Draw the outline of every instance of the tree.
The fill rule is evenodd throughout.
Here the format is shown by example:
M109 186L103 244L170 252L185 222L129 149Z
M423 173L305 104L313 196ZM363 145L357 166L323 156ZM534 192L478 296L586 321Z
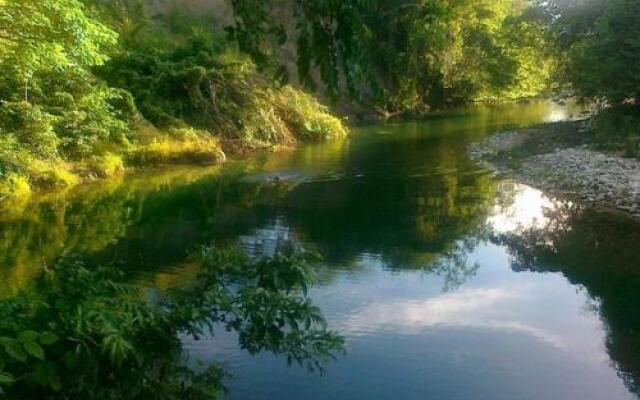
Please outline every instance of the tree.
M121 144L126 142L133 110L126 104L126 94L108 87L93 75L92 68L104 64L108 59L107 52L117 44L118 34L94 19L79 0L0 0L0 128L3 132L0 145L5 150L0 158L0 176L9 167L22 175L30 162L24 160L33 157L50 161L61 158L76 159L95 153L106 142ZM18 158L11 155L25 149L29 153Z
M580 97L592 100L601 100L614 106L627 102L637 101L640 95L640 3L634 0L612 0L608 1L586 0L558 1L542 2L537 7L551 28L557 52L564 55L565 62L561 65L562 79L570 85Z
M1 0L0 5L0 63L4 73L13 72L18 79L24 83L24 99L28 101L28 83L36 74L50 72L61 72L71 70L78 72L103 63L107 60L104 49L117 43L117 34L105 26L87 16L81 3L77 0Z
M522 0L475 1L443 0L406 0L402 1L382 0L325 1L293 0L285 2L256 2L252 0L232 0L236 21L231 31L241 47L251 54L277 53L267 45L270 36L274 48L295 37L298 72L302 83L313 89L322 83L330 96L337 100L346 94L361 103L378 108L384 114L415 110L456 101L482 100L536 95L544 90L548 71L546 64L537 74L531 68L532 59L545 60L544 39L539 26L532 23L527 26L517 20L529 6ZM294 23L282 17L277 4L282 8L294 8ZM520 57L519 49L525 50Z
M580 95L590 98L602 98L614 105L623 103L627 101L640 99L640 3L634 0L615 0L609 2L607 8L595 21L591 29L572 46L570 53L570 61L568 66L567 75Z
M186 351L181 340L185 335L197 339L224 330L238 333L238 346L252 354L264 352L283 355L289 363L295 363L311 371L323 369L325 363L344 351L344 339L328 328L323 315L307 296L307 287L311 282L315 257L286 243L273 257L253 260L237 250L204 247L191 258L201 267L201 273L185 285L162 291L129 283L123 272L112 267L88 266L75 259L60 260L41 274L33 289L27 289L16 296L0 301L0 395L7 399L175 399L212 400L221 398L226 372L215 362L206 368L192 368L185 360Z

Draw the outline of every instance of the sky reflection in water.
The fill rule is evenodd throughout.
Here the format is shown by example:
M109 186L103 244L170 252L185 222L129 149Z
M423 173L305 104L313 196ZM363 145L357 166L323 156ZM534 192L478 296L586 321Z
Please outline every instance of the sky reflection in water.
M187 343L192 361L224 360L235 377L228 382L230 399L618 399L633 398L640 386L640 260L638 224L546 197L534 189L498 180L467 157L466 145L494 131L579 115L549 103L458 109L419 122L386 124L359 128L347 139L301 147L293 152L260 155L210 170L193 169L107 182L70 193L46 197L0 216L0 295L7 296L30 283L42 267L60 255L80 253L97 262L116 262L134 279L165 288L185 283L198 272L185 259L189 251L204 244L240 242L255 253L272 252L278 240L292 239L321 252L326 257L311 294L333 327L347 336L348 355L327 366L327 376L309 375L271 355L250 356L239 348L235 338L220 331L216 338Z
M299 370L286 368L283 361L268 355L253 358L237 351L233 344L234 338L223 335L210 342L190 343L198 359L223 358L237 376L230 383L230 399L275 399L425 399L617 399L634 398L616 372L605 346L606 329L598 313L599 303L590 298L583 288L570 284L561 273L514 271L514 260L505 247L487 240L477 244L466 256L466 263L479 266L474 274L456 289L448 290L445 280L436 270L400 271L392 268L378 256L366 253L358 256L357 265L347 268L324 266L335 274L331 282L314 288L312 297L325 312L332 327L346 336L349 349L346 357L329 366L327 375L323 377L308 375ZM546 216L557 204L538 190L504 181L498 186L500 194L486 221L494 234L506 234L547 227L551 223ZM244 239L246 243L271 243L283 234L291 237L291 231L280 222L273 230L263 229Z

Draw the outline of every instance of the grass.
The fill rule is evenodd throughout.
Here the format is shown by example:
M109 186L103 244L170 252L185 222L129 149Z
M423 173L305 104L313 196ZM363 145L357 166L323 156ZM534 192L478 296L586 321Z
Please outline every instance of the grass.
M87 162L87 166L92 173L101 178L107 178L124 174L125 168L122 156L108 152L101 156L94 156Z
M38 157L27 150L6 140L0 142L0 200L27 198L36 190L53 190L71 187L83 181L109 178L122 175L128 167L139 167L182 164L216 164L224 161L225 157L218 140L207 133L189 128L181 128L162 133L155 132L151 135L142 135L142 140L121 150L122 155L110 150L100 155L95 155L79 161L67 162L56 157L47 159Z
M30 196L34 188L56 189L73 186L79 182L79 178L71 170L69 164L57 158L45 159L40 158L8 139L4 137L0 144L0 198L14 197L18 198Z
M186 124L161 131L140 117L131 139L96 147L93 155L63 158L55 149L46 153L37 153L10 135L0 138L0 199L28 197L33 191L69 188L81 182L108 178L121 175L129 168L186 164L217 164L223 162L226 157L218 137L210 132L193 128ZM250 145L263 143L268 145L291 144L301 141L317 141L347 136L347 130L342 121L331 114L327 108L310 95L294 87L268 88L261 96L255 96L253 107L247 107L243 115L243 131L239 135L240 142Z
M320 103L312 96L298 89L289 86L285 86L277 91L274 95L274 102L279 110L280 117L298 139L305 141L323 140L343 137L347 135L347 130L340 119L332 115L326 107Z
M31 187L27 178L25 176L15 173L11 172L6 174L0 182L0 199L3 199L7 197L21 198L28 197L31 193Z
M219 140L205 132L196 130L191 128L180 128L171 130L165 134L159 135L134 146L126 155L127 164L133 166L154 166L174 164L192 163L199 164L215 164L225 161L225 155L221 148Z

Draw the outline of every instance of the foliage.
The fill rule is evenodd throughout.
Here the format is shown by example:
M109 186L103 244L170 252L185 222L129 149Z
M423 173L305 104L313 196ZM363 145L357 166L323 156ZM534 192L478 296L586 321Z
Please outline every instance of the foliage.
M6 131L40 158L55 158L59 156L80 157L97 151L96 147L101 143L121 141L128 130L126 119L115 108L114 103L123 95L105 86L91 76L90 68L104 63L107 59L106 49L116 44L118 34L86 15L82 3L76 0L21 1L6 0L0 6L0 88L1 124Z
M42 108L26 101L20 101L16 102L3 102L0 109L0 122L4 129L6 137L14 139L16 143L19 143L23 148L37 156L46 157L51 157L57 155L57 150L60 140L56 135L53 129L53 121L55 121L55 117L43 111Z
M67 161L84 159L88 156L105 152L107 147L125 144L130 130L129 123L130 110L118 109L123 93L107 87L92 76L90 69L107 61L106 50L116 44L117 34L87 15L81 2L75 0L25 1L7 0L0 3L0 132L2 136L0 143L0 162L6 170L19 177L24 186L68 186L78 180L70 171ZM0 182L9 178L0 176Z
M106 178L122 174L124 171L124 163L122 158L120 155L111 153L105 153L104 155L91 157L87 163L89 169L99 177Z
M7 194L14 188L67 186L83 178L107 177L120 174L129 162L138 166L185 162L219 162L225 158L215 136L268 145L308 138L332 137L344 134L342 123L328 114L328 110L292 88L283 90L259 71L246 55L239 52L226 40L211 32L210 20L184 16L176 10L161 22L151 23L144 6L139 1L7 0L0 3L0 183ZM303 108L292 109L284 96L294 94ZM152 138L143 128L147 123L142 117L157 125ZM123 39L118 43L119 34L98 20L104 20L122 33ZM193 133L188 135L174 135L179 130ZM292 133L292 123L302 131Z
M610 108L606 108L600 111L597 116L593 117L590 128L596 145L608 150L619 150L623 151L625 156L632 157L640 157L640 105L625 104Z
M294 134L304 140L315 140L341 137L346 136L347 132L342 122L337 118L331 115L328 110L313 97L306 93L291 86L287 85L276 91L273 95L273 101L279 111L279 117Z
M4 174L0 183L0 200L10 196L16 197L18 198L27 196L31 194L31 188L27 179L22 175L18 174L14 172L9 172Z
M613 0L609 1L583 0L541 2L539 7L549 23L556 38L557 51L565 54L562 71L564 79L569 82L579 96L589 99L603 100L614 106L618 105L630 100L637 100L640 92L640 4L633 0Z
M135 145L127 154L127 160L130 165L137 166L160 165L173 164L183 162L194 162L202 164L213 164L221 162L225 159L225 155L220 146L218 139L204 132L195 130L191 128L173 128L162 134L157 134L145 140L141 141L140 145Z
M637 106L640 95L640 3L633 0L614 0L608 1L586 0L572 0L570 1L538 1L538 17L549 25L556 53L563 55L559 70L560 74L559 79L576 95L585 101L595 103L600 110L592 125L596 140L605 146L624 150L630 156L638 153L637 142L640 135L640 110Z
M202 269L201 274L190 284L163 293L127 284L123 272L110 268L89 268L73 258L61 261L46 271L35 288L11 299L0 302L0 351L2 362L0 369L0 389L4 390L6 398L165 399L217 399L223 390L224 370L216 364L202 370L186 367L180 335L189 335L197 339L218 329L238 331L240 345L251 352L268 351L286 355L290 362L295 361L311 369L322 368L321 361L342 349L342 339L327 329L321 314L305 295L310 276L310 256L287 247L270 259L252 261L236 250L216 250L207 246L195 256Z
M280 88L264 77L249 58L213 36L202 34L188 35L185 43L165 49L142 46L117 57L103 69L102 74L113 86L125 88L133 94L143 116L157 126L168 128L187 124L200 129L214 131L227 138L238 139L251 143L280 143L293 141L297 135L301 138L341 136L346 132L340 121L331 116L325 108L307 95L291 87ZM305 124L312 127L313 133Z
M104 63L107 58L103 52L103 48L115 45L117 36L115 32L86 15L81 2L77 0L49 0L45 1L23 0L3 0L0 4L0 59L5 74L10 74L20 79L25 85L25 91L30 80L43 72L84 71L90 67ZM28 100L28 93L25 92L24 100Z
M391 1L387 0L328 1L293 0L284 2L269 1L233 0L236 26L230 31L241 47L251 55L260 54L259 61L265 57L264 42L280 46L289 39L296 38L297 67L302 83L313 89L318 86L318 77L325 86L330 96L336 99L346 92L355 99L380 108L383 113L420 109L426 106L439 106L448 102L522 97L540 94L547 88L550 56L544 52L545 43L542 26L533 21L525 22L519 19L527 8L526 3L516 0L477 0L466 2L451 0L426 1L422 0ZM285 12L267 11L294 7L295 23L280 18Z
M58 159L44 161L36 157L33 153L29 151L11 135L0 138L0 184L3 188L3 197L12 196L30 193L32 184L48 188L73 186L77 181L77 177L70 173L65 163ZM20 188L21 190L11 190L11 188L16 189Z

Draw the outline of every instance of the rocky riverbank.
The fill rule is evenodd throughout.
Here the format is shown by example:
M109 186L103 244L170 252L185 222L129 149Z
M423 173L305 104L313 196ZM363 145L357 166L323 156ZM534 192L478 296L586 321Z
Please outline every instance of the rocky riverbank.
M472 158L483 162L490 168L502 175L510 176L522 182L559 196L581 201L603 208L619 210L640 219L640 161L597 151L591 148L587 135L580 122L564 122L545 125L529 129L507 132L493 135L481 143L472 145L469 150Z

